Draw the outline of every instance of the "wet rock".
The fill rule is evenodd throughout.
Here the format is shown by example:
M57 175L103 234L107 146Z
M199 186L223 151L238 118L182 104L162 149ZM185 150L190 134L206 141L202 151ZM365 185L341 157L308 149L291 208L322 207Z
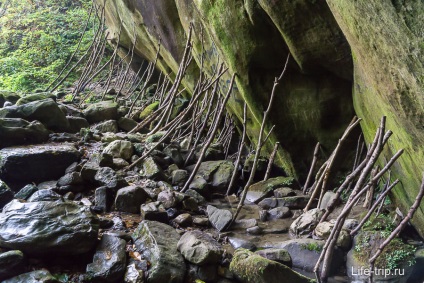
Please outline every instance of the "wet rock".
M31 195L32 196L28 198L28 202L51 201L54 201L59 200L62 198L61 195L60 195L54 191L49 189L45 189L43 190L38 190Z
M144 283L144 274L143 270L138 270L134 262L130 264L129 263L126 269L124 280L125 283Z
M178 243L178 249L187 261L197 265L214 264L218 263L220 261L223 251L219 243L208 234L197 230L198 231L190 231L185 233L180 239Z
M59 186L82 185L84 184L84 182L81 176L78 172L71 172L73 173L68 173L63 176L58 180L57 185Z
M128 184L123 177L119 175L112 169L108 167L104 167L99 169L95 175L94 179L96 180L99 185L108 187L109 188L115 191L116 191L120 188L127 186Z
M230 270L239 278L244 282L254 283L262 283L279 282L283 279L285 282L298 283L310 283L314 281L292 270L288 267L280 263L264 258L245 249L239 249L235 251L233 259L230 265Z
M24 272L26 265L24 254L21 251L17 250L13 250L11 251L5 252L0 254L0 280L2 280L15 276Z
M315 229L321 218L324 212L324 211L318 208L316 208L308 211L304 213L300 216L294 221L293 222L290 227L290 234L294 236L295 237L305 237L309 236L314 229Z
M126 132L128 132L135 128L138 124L137 122L132 119L124 117L123 117L118 120L118 128Z
M134 150L131 142L122 140L117 140L112 142L103 150L103 154L108 154L115 158L121 158L125 160L130 160L130 159L134 152Z
M354 229L359 225L359 221L355 219L346 219L343 225L343 229L349 230L349 231ZM334 223L335 220L330 220L331 223Z
M102 153L100 154L99 159L99 166L104 167L112 167L114 166L113 161L113 156L111 154L102 152L104 153Z
M196 202L200 205L206 203L206 202L205 198L196 191L191 189L189 189L184 193L187 195L192 198L196 200Z
M267 215L267 219L272 220L277 219L281 219L290 217L292 214L289 208L287 207L276 207L276 208L269 210Z
M265 249L257 251L255 253L263 257L280 263L286 265L284 266L292 267L292 260L290 255L288 251L281 249L272 248L270 249Z
M13 193L8 186L8 185L1 180L0 181L0 208L1 208L8 203L14 198L14 194Z
M329 236L334 226L335 225L331 223L326 221L324 222L322 222L317 225L314 231L315 236L319 239L327 239Z
M232 228L237 229L246 229L257 226L258 224L257 220L255 219L238 219L240 220L235 220L232 226Z
M270 198L266 198L257 204L264 209L270 209L278 207L287 207L291 209L303 209L307 204L309 200L309 196L295 196L291 197L277 198L274 197Z
M174 192L170 190L164 190L158 194L157 200L163 204L163 205L166 209L174 207L179 203L179 201Z
M24 283L22 282L29 283L62 283L49 273L49 271L45 270L38 270L36 271L28 272L12 278L2 281L2 283Z
M263 230L262 228L258 226L254 226L254 227L247 228L246 231L248 234L253 235L259 235L263 234Z
M56 96L53 94L49 92L41 92L43 93L27 94L23 96L17 101L16 101L15 105L21 105L36 101L42 100L50 98L56 101Z
M85 128L89 128L90 126L88 122L85 118L81 117L67 116L66 118L68 121L69 125L68 132L73 133L79 133L81 129Z
M324 195L320 204L319 208L322 209L326 209L329 203L333 202L336 197L336 193L335 193L331 191L327 191ZM338 201L335 203L337 204L340 202Z
M292 185L294 179L290 177L277 177L275 178L271 178L266 181L262 181L254 184L250 186L246 195L246 201L254 203L258 203L265 198L270 196L272 195L274 190L279 187Z
M168 145L163 151L163 153L167 155L171 159L173 163L179 166L181 166L184 164L184 160L181 154L180 149L179 147L171 145Z
M142 169L140 172L141 175L146 178L156 180L165 178L164 177L161 167L155 162L155 161L152 157L147 157L142 163Z
M113 169L118 170L122 169L130 165L130 163L125 160L121 158L113 158L112 167Z
M0 118L21 118L28 121L34 121L36 120L40 122L47 128L56 131L66 131L69 127L69 123L65 115L58 106L52 99L45 99L43 100L35 101L18 106L14 106L0 109Z
M283 249L288 251L291 257L292 261L292 266L309 272L312 272L319 257L322 250L322 248L326 241L319 240L309 239L295 239L286 241L266 244L266 247L270 248L274 248ZM339 249L335 249L332 260L331 265L331 272L337 271L338 269L344 261L343 258L343 253Z
M179 215L172 221L182 227L186 227L191 225L193 223L193 219L191 215L187 213L184 213Z
M136 186L128 186L118 190L115 200L115 209L119 211L131 213L140 213L140 206L145 202L148 197L147 193L140 187Z
M114 197L112 189L111 189L107 187L98 187L94 193L94 203L99 207L105 212L109 211L112 206L114 200L113 197Z
M209 191L209 186L207 182L203 177L196 175L191 183L190 182L189 189L190 189L197 192L201 195L206 198L209 198L211 194L210 189Z
M53 181L46 181L38 184L37 186L39 190L56 190L57 188L57 181L51 180Z
M101 101L103 102L94 103L89 105L83 112L90 124L108 120L116 120L118 117L118 107L117 103L115 103L111 101Z
M30 147L21 146L17 147L11 147L0 150L0 177L6 181L12 181L29 183L36 182L36 183L60 178L68 166L79 159L80 153L73 146L65 144L45 144L43 145L34 145Z
M292 189L288 187L281 187L283 188L278 188L274 190L274 197L279 198L289 197L292 196L296 196L296 192Z
M264 174L267 168L268 164L268 159L264 157L260 156L258 160L257 167L257 172L260 174ZM243 166L243 171L250 173L252 169L254 160L254 153L253 155L249 155L246 159Z
M160 202L153 202L151 203L145 204L140 206L141 216L143 220L145 220L156 221L164 223L168 223L168 213Z
M87 161L83 166L81 170L81 177L82 177L84 181L91 183L97 183L95 179L96 172L97 173L100 169L100 165L92 161Z
M97 217L90 212L88 207L83 207L71 202L54 202L48 201L23 203L18 200L14 200L3 208L3 213L0 213L0 247L20 250L25 253L33 255L49 255L53 254L68 255L72 255L81 254L89 251L95 246L97 238L99 221Z
M19 118L0 118L0 148L12 146L22 145L29 144L35 144L42 143L47 141L49 137L49 131L40 122L36 121L31 122L31 123Z
M27 200L32 194L38 190L37 186L36 186L32 184L28 184L21 189L15 194L15 198L20 199Z
M188 178L188 172L185 170L176 170L172 172L172 184L174 185L183 186Z
M224 230L228 225L231 221L233 216L231 212L231 211L223 209L219 209L213 206L209 205L207 207L207 213L209 220L213 227L219 231L220 232Z
M205 265L201 266L192 264L188 264L188 268L187 275L188 279L191 282L199 283L204 282L216 282L217 278L218 278L217 269L217 265Z
M209 219L205 217L193 217L193 224L204 227L208 227L210 222L209 223Z
M116 121L114 120L109 120L93 125L90 129L91 131L95 133L108 133L106 132L117 133L118 131L118 126Z
M231 246L235 249L241 248L246 249L252 251L256 250L256 248L257 248L255 244L245 239L240 238L236 237L229 237L228 240Z
M154 221L149 221L143 220L134 232L132 237L137 251L147 260L149 261L151 265L146 275L148 283L161 283L165 282L174 283L181 283L184 279L186 267L183 257L177 250L177 245L180 237L176 231L171 227L165 224Z
M234 169L234 165L231 161L221 160L219 161L210 161L202 162L197 172L194 180L199 179L200 184L202 183L201 181L202 177L214 192L225 192L228 186L231 179L232 173ZM202 194L204 187L197 186L197 188L191 186L189 187L197 191ZM194 165L187 167L188 172L192 172Z
M117 237L108 234L104 234L98 246L94 255L93 262L87 265L87 272L95 281L99 281L103 282L110 283L120 282L123 278L125 273L126 267L126 241Z

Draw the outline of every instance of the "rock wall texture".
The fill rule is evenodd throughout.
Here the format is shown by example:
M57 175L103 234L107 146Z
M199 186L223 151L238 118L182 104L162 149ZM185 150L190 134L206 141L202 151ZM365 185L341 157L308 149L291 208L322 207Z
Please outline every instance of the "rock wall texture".
M265 148L265 152L271 151L275 141L281 141L282 147L278 154L278 161L288 175L295 176L307 168L312 150L317 141L322 142L324 150L331 150L355 113L364 120L361 125L367 141L370 141L382 115L388 116L388 128L395 131L385 158L400 148L405 148L406 152L394 170L396 175L402 178L402 185L396 189L395 195L399 205L404 208L410 205L416 195L424 166L424 158L423 31L424 3L420 0L403 1L399 0L368 1L364 0L243 0L95 0L99 5L105 5L106 23L113 38L110 43L117 44L121 29L119 44L123 54L135 43L136 64L144 59L154 60L160 40L162 46L158 68L166 73L177 72L191 21L195 29L193 40L195 59L183 83L188 90L192 90L199 70L202 47L206 52L205 71L210 74L223 62L230 69L221 86L224 92L233 73L237 74L236 85L227 109L241 119L244 100L248 106L248 135L254 143L266 107L274 79L281 71L288 53L293 54L287 73L280 85L266 132L275 124L276 128ZM422 219L417 225L424 236L424 212L422 208L415 219Z

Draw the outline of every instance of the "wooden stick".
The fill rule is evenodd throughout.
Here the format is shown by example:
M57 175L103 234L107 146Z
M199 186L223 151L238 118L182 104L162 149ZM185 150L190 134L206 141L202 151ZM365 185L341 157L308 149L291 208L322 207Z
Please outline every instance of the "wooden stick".
M242 150L243 152L243 147L245 143L246 133L247 113L247 104L248 103L244 102L243 113L243 121L242 125L243 127L241 139L236 161L234 165L234 170L231 179L230 183L227 190L226 195L229 196L235 183L238 174L238 168L240 164L241 160Z
M231 226L237 218L237 217L240 212L246 197L248 190L250 186L253 182L254 178L257 168L258 161L260 156L261 149L263 145L263 138L264 130L267 120L269 114L274 101L276 89L285 73L287 69L288 64L290 57L290 52L286 60L284 68L280 76L275 78L274 83L271 94L267 109L264 113L260 130L256 150L254 160L250 174L249 178L244 188L238 205L235 213L230 223L227 228Z
M320 147L320 143L318 142L315 147L315 150L314 150L312 163L303 189L303 194L306 195L306 192L307 194L309 184L312 178L313 172L315 168L317 161L318 156Z
M279 142L276 142L274 146L274 148L270 157L267 168L266 173L264 177L264 181L267 181L269 179L274 161L278 148L280 144Z
M216 122L210 136L203 146L202 151L201 149L200 155L196 164L193 170L181 191L181 192L185 192L189 187L190 184L194 178L199 168L209 146L211 144L218 129L219 124L219 120L221 119L226 104L229 98L232 91L235 78L235 74L233 74L231 81L230 86L226 95L219 109L217 121Z

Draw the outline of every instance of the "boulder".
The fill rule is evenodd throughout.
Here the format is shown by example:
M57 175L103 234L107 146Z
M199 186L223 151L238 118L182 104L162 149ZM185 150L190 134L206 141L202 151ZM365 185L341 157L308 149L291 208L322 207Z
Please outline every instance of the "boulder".
M107 121L101 122L92 126L91 126L90 130L95 133L116 133L118 132L118 128L117 123L115 120L109 120Z
M7 184L0 180L0 209L4 207L3 206L10 202L14 197L14 194L10 189Z
M266 283L281 282L281 281L293 283L311 283L315 281L308 278L294 271L288 267L280 263L262 257L243 248L236 250L232 261L230 265L230 270L239 278L244 282L249 283Z
M132 119L124 117L123 117L118 120L118 128L124 131L128 132L135 128L138 124L137 122Z
M128 185L127 181L120 175L115 172L112 168L106 167L101 167L96 173L94 177L94 178L99 185L104 186L113 190L116 192L119 189L124 187Z
M115 210L119 211L131 213L140 213L140 206L145 202L148 197L147 193L145 192L143 188L136 186L128 186L118 190L115 200Z
M197 265L203 265L207 264L211 265L216 264L220 261L223 251L219 243L208 234L197 230L187 232L181 237L178 243L178 249L187 261Z
M202 162L196 174L195 178L203 178L214 192L224 192L227 188L231 179L232 173L234 169L234 166L231 161L222 160L218 161L210 161ZM187 169L190 173L193 171L194 165L187 167Z
M163 172L161 168L152 157L148 157L142 161L142 169L140 173L142 176L146 178L155 180L156 179L162 179L164 175L163 176Z
M105 186L104 186L97 188L95 191L95 203L97 207L101 208L104 212L108 212L113 204L114 200L114 193L112 189Z
M135 263L131 263L127 265L124 281L126 283L144 283L144 274L143 270L138 270Z
M101 240L96 249L93 259L93 263L87 264L87 274L95 281L99 281L109 283L121 282L124 277L126 269L126 241L115 236L104 234Z
M219 209L213 206L209 205L207 207L207 214L210 222L212 226L220 232L224 230L229 224L231 221L233 216L231 212L231 211L223 209Z
M54 94L47 92L43 92L41 93L29 94L22 97L18 100L17 100L15 104L19 106L19 105L28 104L26 103L37 101L46 99L50 98L54 100L54 101L56 100L56 96Z
M110 155L115 158L121 158L125 160L130 160L134 152L134 150L131 142L122 140L115 140L110 143L102 152Z
M73 255L82 254L89 251L95 246L97 238L99 221L97 217L91 213L88 207L81 206L71 202L54 202L50 201L34 202L22 202L18 200L14 200L3 208L3 212L0 215L0 247L20 250L26 254L35 255Z
M269 196L273 195L273 191L277 188L284 186L289 186L293 184L294 180L293 178L289 177L277 177L275 178L271 178L266 181L263 181L253 184L250 186L246 195L246 201L254 203L258 203L265 198Z
M22 282L29 283L62 283L54 277L49 271L45 270L37 270L31 272L25 273L15 277L2 281L2 283L24 283Z
M29 183L36 182L36 183L60 178L64 173L67 167L74 162L79 160L80 154L74 146L66 144L45 144L41 145L34 145L29 147L23 146L5 148L0 151L0 177L6 181L12 181Z
M327 191L324 195L320 204L319 208L322 209L326 209L329 204L329 203L333 202L336 197L336 193L335 193L331 191ZM339 201L337 201L336 203L337 205Z
M274 197L276 198L280 198L296 196L296 192L292 189L288 187L282 187L274 190Z
M267 218L270 220L287 218L291 216L292 214L292 213L288 207L277 207L268 211Z
M16 193L15 196L16 199L21 199L26 200L34 193L38 190L37 186L36 186L32 184L29 184L25 186Z
M324 211L318 208L316 208L308 211L299 216L290 226L290 234L295 237L308 237L314 230L318 224L324 212Z
M67 119L69 123L69 127L68 132L73 133L79 133L81 129L85 128L89 128L90 126L88 122L85 118L81 117L67 116L66 119Z
M38 190L31 195L28 199L27 201L30 202L49 201L54 201L59 200L62 198L61 195L60 195L54 191L49 189L45 189L41 190Z
M264 249L254 252L257 254L265 258L278 262L287 266L291 268L292 266L292 260L290 255L288 251L284 249L272 248L268 249Z
M94 103L89 105L83 112L89 123L91 124L108 120L116 120L118 117L118 107L117 103L110 101L101 101L103 102Z
M29 122L25 120L18 118L0 118L0 148L12 146L22 145L29 144L35 144L42 143L47 141L49 137L49 132L44 126L44 125L37 121Z
M146 204L141 205L140 209L141 215L142 220L145 220L156 221L164 223L168 223L168 215L163 205L158 201L157 202L153 202Z
M5 252L0 254L0 280L3 280L20 274L24 272L26 265L24 254L21 251L17 250L13 250L11 251Z
M264 199L258 203L259 206L264 209L270 209L278 207L287 207L291 209L302 209L306 206L308 202L310 197L308 196L290 196L292 197L274 198L276 197L266 198Z
M162 283L166 282L171 283L181 283L183 282L186 270L184 259L178 251L177 247L180 236L178 234L171 226L155 221L149 221L143 220L134 232L132 236L134 242L135 248L144 258L150 262L150 267L146 274L147 283Z
M188 178L188 172L185 170L181 170L179 169L172 172L172 184L174 185L183 186Z

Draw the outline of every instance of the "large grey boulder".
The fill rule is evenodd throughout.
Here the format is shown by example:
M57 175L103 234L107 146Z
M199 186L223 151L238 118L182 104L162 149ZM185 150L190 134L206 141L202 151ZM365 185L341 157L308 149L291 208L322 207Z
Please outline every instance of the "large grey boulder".
M279 282L302 283L312 283L314 281L294 271L290 268L278 262L267 259L246 249L240 248L235 251L233 259L230 265L230 269L242 282L251 283L270 283Z
M213 227L219 231L220 232L224 230L229 224L231 221L233 216L231 212L231 211L223 209L219 209L213 206L209 205L207 207L207 213L209 220Z
M223 251L219 243L208 234L197 230L198 231L190 231L185 233L180 239L178 243L178 249L187 261L197 265L213 264L217 264L221 258Z
M115 158L121 158L126 160L130 160L134 152L134 149L131 142L122 140L115 140L110 143L102 152L110 155Z
M289 230L291 235L297 238L300 237L308 237L314 230L318 224L324 212L325 211L318 208L316 208L308 211L302 214L294 221L292 223L290 226L290 230Z
M292 267L304 270L312 273L316 263L321 253L325 241L312 239L293 239L289 240L280 242L268 242L265 248L272 248L283 249L287 251L290 255L292 260ZM332 260L331 265L331 272L336 271L344 261L343 258L343 253L339 249L335 249Z
M45 144L41 145L35 145L30 147L22 146L5 148L0 151L0 177L6 181L15 181L24 183L41 182L60 178L64 173L67 167L73 163L79 160L80 154L78 150L74 146L67 144Z
M64 114L56 103L56 102L51 99L45 99L43 100L35 101L31 102L18 106L13 106L5 108L0 109L0 118L20 118L24 119L28 121L34 121L36 120L40 122L49 129L56 131L66 131L69 127L69 123Z
M277 177L275 178L271 178L265 181L261 181L250 186L246 195L246 200L253 203L257 203L269 196L273 195L273 191L278 188L283 187L291 186L295 180L290 177Z
M155 221L149 221L143 220L134 232L132 236L136 250L151 264L149 269L147 272L147 283L179 283L183 282L186 270L184 259L177 249L178 241L180 237L178 233L171 226Z
M310 197L308 196L291 196L287 197L277 198L275 197L265 198L257 204L262 208L265 209L270 209L278 207L287 207L291 209L301 209L305 208L308 202Z
M47 141L49 137L49 132L44 126L44 125L37 121L29 122L25 120L18 118L0 118L0 148L11 146L21 145L28 144L35 144L42 143Z
M99 227L99 221L98 217L92 214L88 207L81 206L71 202L50 201L32 202L22 202L18 200L14 200L3 208L3 212L0 215L0 247L20 250L27 254L36 255L49 255L53 254L68 255L72 255L81 254L89 251L95 246Z
M95 103L88 106L83 112L86 118L90 124L108 120L116 120L118 116L118 107L117 103L110 101L104 101L96 103Z
M95 180L99 185L104 186L111 189L115 191L119 189L128 185L127 181L119 174L118 174L112 169L108 167L104 167L99 169L96 173L94 177Z
M112 235L104 234L99 244L96 249L93 259L93 263L87 264L87 273L95 280L107 283L121 282L124 276L126 268L126 241L117 237Z
M24 283L22 282L29 283L62 283L54 277L49 271L45 270L37 270L31 272L25 273L7 280L2 281L2 283Z
M216 192L225 192L228 186L231 179L232 173L234 169L234 165L231 161L223 160L217 161L210 161L202 162L197 172L195 177L199 179L204 179L209 186L212 191ZM194 165L187 167L188 172L192 172ZM203 193L200 190L199 193Z
M271 249L264 249L256 251L255 253L263 257L280 263L285 265L289 267L292 267L292 260L290 254L287 250L283 249L273 248L269 248Z
M145 192L143 188L136 186L128 186L118 190L115 200L115 210L119 211L131 213L140 213L140 206L145 202L148 197L147 193Z

